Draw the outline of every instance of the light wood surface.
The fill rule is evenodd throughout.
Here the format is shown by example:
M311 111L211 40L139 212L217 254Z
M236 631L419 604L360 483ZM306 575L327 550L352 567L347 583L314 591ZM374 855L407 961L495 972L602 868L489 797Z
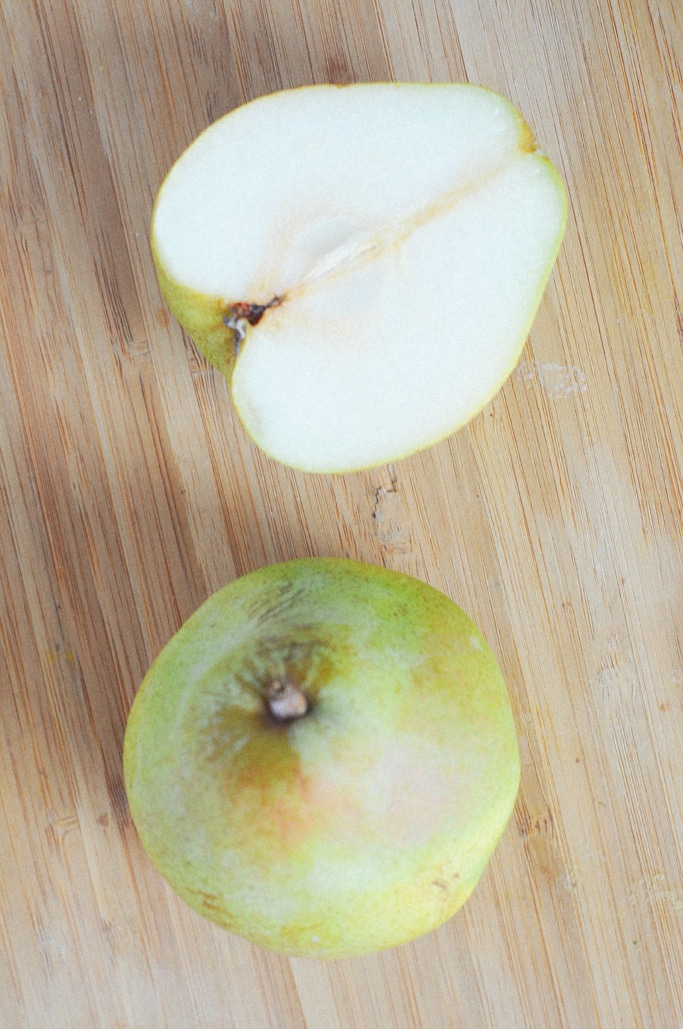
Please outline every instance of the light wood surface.
M0 1024L7 1029L101 1029L487 1027L498 1029L673 1029L683 1025L683 581L682 577L683 189L683 10L678 0L420 0L1 0L0 163ZM500 90L517 104L565 178L571 200L567 237L521 363L498 397L465 429L437 447L389 468L338 478L302 476L278 466L254 450L234 416L224 384L170 320L157 289L146 237L154 194L171 162L207 123L248 98L292 84L390 79L473 81ZM328 963L271 956L206 923L177 900L147 861L128 816L121 771L122 737L131 699L152 658L195 607L227 580L271 561L318 554L346 555L417 574L456 598L482 626L506 671L520 737L524 773L515 815L474 896L450 924L413 944L367 959Z

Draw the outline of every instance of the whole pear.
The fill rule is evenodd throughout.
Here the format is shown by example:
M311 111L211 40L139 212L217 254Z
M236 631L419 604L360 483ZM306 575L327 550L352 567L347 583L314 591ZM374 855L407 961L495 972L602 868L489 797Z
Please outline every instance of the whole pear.
M315 558L272 565L238 579L209 598L168 643L147 673L131 709L124 746L125 781L133 819L149 857L181 898L202 915L254 943L283 954L335 958L363 954L398 945L438 927L460 908L476 885L510 817L519 785L519 756L510 703L499 666L477 627L449 597L415 578L346 559Z

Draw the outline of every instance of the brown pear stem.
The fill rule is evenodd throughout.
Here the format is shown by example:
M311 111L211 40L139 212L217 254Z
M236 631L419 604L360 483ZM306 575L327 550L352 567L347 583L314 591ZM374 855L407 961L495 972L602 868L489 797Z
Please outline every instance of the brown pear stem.
M287 677L282 676L275 679L270 683L267 694L267 702L271 714L276 720L281 722L292 721L305 715L308 709L308 699L300 686Z

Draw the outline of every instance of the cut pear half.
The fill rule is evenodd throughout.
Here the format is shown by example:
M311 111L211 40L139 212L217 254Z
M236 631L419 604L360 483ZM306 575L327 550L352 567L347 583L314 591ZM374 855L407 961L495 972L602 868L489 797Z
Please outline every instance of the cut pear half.
M172 311L210 361L227 376L238 415L255 443L279 462L310 472L343 473L388 463L440 441L470 420L498 391L515 366L525 342L564 233L567 207L565 188L554 166L536 147L528 126L510 103L489 90L470 85L362 84L343 87L314 86L267 95L235 110L205 130L174 165L159 191L152 221L152 248L161 288Z

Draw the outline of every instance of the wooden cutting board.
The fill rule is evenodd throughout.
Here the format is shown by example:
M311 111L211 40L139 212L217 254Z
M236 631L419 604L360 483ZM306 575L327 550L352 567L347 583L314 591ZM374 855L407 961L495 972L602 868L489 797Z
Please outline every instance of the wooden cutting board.
M667 1029L683 1025L683 736L682 419L683 11L677 0L500 0L251 0L3 0L1 8L0 471L0 1024L9 1029L428 1027ZM388 468L336 478L299 476L263 457L243 435L222 382L169 318L157 288L146 237L153 198L166 169L201 128L242 101L291 84L384 80L469 80L504 92L522 111L568 184L570 215L566 240L520 365L497 398L464 430L429 451ZM416 574L449 593L481 624L506 671L522 748L522 785L514 818L474 896L450 924L413 944L367 959L329 963L278 958L210 926L179 902L147 861L129 819L120 770L123 732L132 697L154 655L196 606L224 582L271 561L312 554L347 555Z

